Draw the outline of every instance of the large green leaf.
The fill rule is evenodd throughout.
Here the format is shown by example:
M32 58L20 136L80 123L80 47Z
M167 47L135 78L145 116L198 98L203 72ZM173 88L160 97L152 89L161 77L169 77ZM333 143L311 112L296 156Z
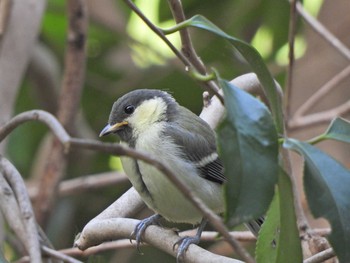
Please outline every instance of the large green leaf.
M259 263L271 263L276 262L277 252L277 248L276 244L279 244L278 239L279 239L280 219L280 211L279 192L277 189L268 211L266 215L264 223L259 233L257 240L255 253L256 257L256 261Z
M189 26L198 28L203 29L212 33L229 41L239 52L247 61L251 65L252 69L256 74L259 80L263 87L269 101L270 106L273 117L276 124L277 130L279 133L283 133L283 121L281 101L279 96L275 82L270 73L258 51L254 47L243 41L227 34L211 22L201 15L197 15L179 24L171 30L165 32L171 33L184 27L188 27Z
M218 129L218 142L222 160L223 160L227 179L226 189L227 211L227 218L230 225L235 225L258 217L265 213L273 197L278 171L278 151L277 134L270 113L264 104L249 94L235 87L227 81L219 79L219 85L223 89L225 100L225 105L227 112L225 119L220 125Z
M289 177L281 168L280 170L278 184L278 191L276 191L273 201L266 216L266 219L259 233L256 250L256 258L258 263L268 263L272 262L283 263L289 263L302 262L302 253L298 228L296 223L296 219L292 187Z
M299 234L294 206L294 202L293 193L292 187L290 179L284 170L280 169L279 177L278 182L280 206L280 234L277 246L277 263L289 263L302 262L303 257L301 247Z
M304 186L308 203L313 214L316 218L323 217L327 219L330 223L332 228L332 232L329 236L329 240L341 262L350 262L350 186L350 171L341 164L328 155L316 148L306 143L293 139L289 139L283 144L287 148L292 149L302 154L305 160L304 179Z
M335 118L331 123L325 134L325 138L338 140L341 141L345 142L350 143L350 122L344 119L340 118Z

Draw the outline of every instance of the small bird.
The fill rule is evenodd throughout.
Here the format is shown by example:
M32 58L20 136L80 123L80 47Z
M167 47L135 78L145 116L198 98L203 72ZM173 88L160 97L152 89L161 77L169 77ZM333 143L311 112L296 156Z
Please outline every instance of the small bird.
M136 150L140 150L158 158L161 162L165 164L210 208L217 213L222 213L224 209L223 185L225 181L223 166L217 152L215 134L208 124L185 107L180 106L170 94L161 90L142 89L130 92L118 99L113 105L107 125L100 133L100 137L113 133L121 138L121 143ZM133 233L138 248L145 230L149 225L157 224L162 217L171 222L196 224L200 223L197 233L194 237L184 237L174 244L174 248L178 244L177 261L181 261L190 244L198 244L203 230L207 222L198 209L194 207L172 183L156 168L149 164L127 157L121 157L123 167L130 181L148 207L153 210L156 214L141 221L136 227ZM263 220L259 218L256 222L252 222L248 227L256 234Z

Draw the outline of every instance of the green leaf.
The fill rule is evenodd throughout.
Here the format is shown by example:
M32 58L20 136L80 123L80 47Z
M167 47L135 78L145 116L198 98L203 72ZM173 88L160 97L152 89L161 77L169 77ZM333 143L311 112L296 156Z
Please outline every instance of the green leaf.
M224 93L227 112L225 120L220 125L218 131L218 143L222 159L224 163L225 173L227 180L226 188L227 212L227 218L230 225L236 225L243 222L257 218L265 213L273 197L275 184L277 180L278 166L278 149L277 136L273 121L269 112L265 105L249 94L235 87L229 82L219 79L219 84Z
M206 30L219 36L229 41L239 52L247 61L251 65L252 69L256 74L259 80L263 87L270 104L271 111L275 121L278 133L283 133L283 121L281 101L277 89L275 82L271 75L262 58L258 52L254 47L247 43L241 40L231 36L227 34L211 22L201 15L197 15L177 25L178 26L173 28L177 30L185 27L190 26Z
M341 164L328 155L316 148L306 143L293 139L289 139L284 142L284 147L294 150L302 154L305 160L304 179L304 186L308 203L313 214L316 218L323 217L329 221L332 227L332 231L328 238L341 262L350 262L350 200L350 172Z
M337 117L339 118L335 118L331 123L325 134L325 138L338 140L341 141L345 142L350 143L350 122L344 119Z
M294 202L292 186L290 180L288 176L284 171L285 170L280 169L278 184L279 191L280 209L280 234L279 239L277 245L277 263L289 263L302 262L303 258L299 234L294 206Z
M256 250L256 254L257 262L262 263L268 263L272 262L283 263L289 263L302 262L302 253L294 206L294 203L292 187L289 177L281 168L280 170L278 184L278 189L276 192L266 217L266 219L259 234Z
M257 262L260 263L269 263L276 262L277 253L277 249L276 244L278 244L280 224L280 211L279 196L279 192L280 191L276 190L275 194L265 218L264 224L263 224L258 236L257 240L255 253Z

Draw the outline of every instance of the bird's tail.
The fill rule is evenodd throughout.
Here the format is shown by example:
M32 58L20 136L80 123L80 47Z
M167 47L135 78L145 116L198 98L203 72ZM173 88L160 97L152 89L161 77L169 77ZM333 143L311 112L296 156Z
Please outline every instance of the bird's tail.
M255 220L249 222L245 224L248 229L257 237L261 227L265 220L265 217L263 216Z

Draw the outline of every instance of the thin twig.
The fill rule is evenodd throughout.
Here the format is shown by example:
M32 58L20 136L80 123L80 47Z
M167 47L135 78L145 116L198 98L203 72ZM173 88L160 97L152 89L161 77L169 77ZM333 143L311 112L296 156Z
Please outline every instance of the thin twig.
M341 116L349 112L350 112L350 100L336 107L329 110L318 112L316 113L303 116L294 119L294 118L288 122L288 127L290 130L303 128L314 125L318 124L327 123L329 122L337 116Z
M189 32L187 28L183 29L179 31L182 46L181 51L185 57L187 57L198 71L200 73L204 75L207 73L206 70L205 66L196 53L196 52L193 46ZM168 0L168 3L173 16L177 24L182 22L186 20L185 15L183 11L182 4L180 0Z
M187 57L197 71L203 75L208 75L207 70L204 64L200 58L197 54L193 46L189 32L187 28L184 28L179 31L182 46L181 51L184 56ZM169 6L176 23L180 23L186 20L185 14L184 14L181 1L179 0L168 0ZM207 90L211 89L218 92L219 88L215 82L216 81L208 81L203 84L208 86Z
M296 30L297 18L298 18L297 14L296 9L297 0L290 0L290 8L289 31L288 37L289 49L289 63L287 75L285 94L283 98L284 104L285 118L287 121L290 117L290 101L292 97L293 87L293 78L295 58L294 49ZM293 173L293 168L291 163L290 152L282 148L281 150L283 166L289 177L291 181L292 188L294 200L294 206L297 219L298 229L304 231L308 228L308 224L302 207L300 199L296 180L295 173ZM287 136L286 123L283 128L285 137Z
M331 248L329 248L312 256L303 261L303 263L320 263L325 261L336 256L333 249Z
M287 74L284 100L285 106L285 113L286 119L289 119L290 113L290 101L292 94L293 89L293 85L292 81L293 79L294 65L295 60L294 51L294 46L296 30L297 16L296 8L296 4L297 0L291 0L290 3L290 9L289 30L288 40L289 46L289 62Z
M151 30L161 38L172 51L183 63L186 67L193 67L193 66L189 60L180 52L177 49L169 40L160 29L151 22L142 12L132 1L128 0L124 0L124 1L130 8L133 11L140 17Z
M142 12L132 1L128 0L124 0L124 1L130 8L132 10L141 18L150 29L162 39L165 43L183 63L189 73L192 69L196 71L200 72L204 69L202 68L198 68L192 64L192 62L175 47L164 34L163 31L153 24ZM210 81L203 81L205 82L200 82L207 91L210 91L216 95L223 104L224 102L223 97L218 93L219 89L215 83L216 82Z
M63 262L72 263L82 263L82 261L80 261L69 256L59 251L57 251L48 247L44 246L42 246L42 249L45 254L53 258L55 258L65 261Z
M350 76L350 65L349 65L325 84L319 89L309 98L296 110L293 116L293 119L297 119L303 115L309 110L317 103L322 100L325 96L327 94L333 89L337 87L340 83Z
M297 2L296 7L296 8L298 12L311 27L317 33L328 42L339 52L345 57L349 60L350 60L350 49L346 46L335 36L316 19L313 17L305 10L300 2Z
M58 195L62 197L62 196L75 195L89 190L98 189L102 187L117 185L121 183L129 183L127 176L123 173L115 171L110 172L100 173L98 174L84 175L80 177L63 181L59 183L58 190ZM28 184L27 189L28 187L29 196L34 199L38 190L36 185Z

